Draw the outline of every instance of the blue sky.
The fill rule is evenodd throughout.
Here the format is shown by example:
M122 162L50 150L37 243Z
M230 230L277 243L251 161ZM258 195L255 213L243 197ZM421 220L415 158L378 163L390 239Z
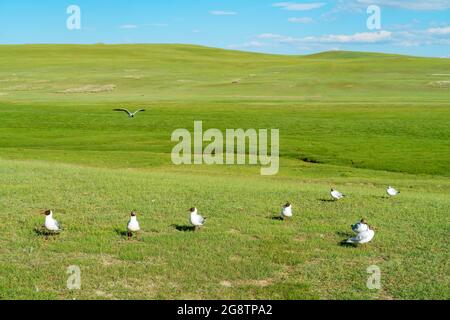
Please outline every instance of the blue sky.
M423 56L450 57L450 0L407 1L397 0L335 0L331 1L223 0L85 0L61 1L49 0L0 0L0 44L48 43L185 43L248 51L289 54L305 54L329 50L352 50L397 53ZM69 15L66 11L69 5L77 5L81 11L81 30L70 30L65 26ZM369 5L377 5L381 10L381 29L368 29L367 24L367 9Z

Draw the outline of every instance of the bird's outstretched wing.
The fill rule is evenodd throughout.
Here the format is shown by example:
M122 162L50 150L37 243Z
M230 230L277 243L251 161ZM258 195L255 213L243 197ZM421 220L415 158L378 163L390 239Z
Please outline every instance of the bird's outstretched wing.
M130 111L126 109L114 109L113 111L125 112L126 113L130 116L132 115Z
M147 110L143 109L141 109L136 111L132 114L135 115L140 112L144 112Z

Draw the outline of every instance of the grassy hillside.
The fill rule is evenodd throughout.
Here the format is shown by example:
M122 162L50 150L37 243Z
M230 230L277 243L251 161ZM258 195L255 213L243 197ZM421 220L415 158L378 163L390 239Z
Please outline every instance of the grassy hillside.
M124 167L167 162L171 146L166 138L178 127L191 128L194 120L203 120L206 128L281 128L282 155L293 159L312 158L320 162L380 170L447 175L450 156L448 141L450 137L448 104L450 64L449 59L428 59L376 54L334 52L305 57L271 56L189 46L111 46L0 46L0 114L2 118L0 155L9 158L33 158L44 151L46 159L55 156L59 159L76 163L80 161L96 164L97 159L82 153L109 151L132 151L140 154ZM145 117L130 123L110 110L120 106L144 106L152 110ZM114 163L125 163L120 153L106 157Z
M0 217L4 222L0 228L0 298L176 299L183 298L368 299L449 298L448 248L450 173L450 60L348 52L330 52L308 56L265 55L182 45L123 45L117 46L32 45L0 47ZM172 166L170 134L177 128L193 129L194 120L203 120L205 128L280 128L281 169L278 176L261 177L257 166ZM362 248L344 247L338 243L349 236L350 224L365 216L378 230L374 243ZM43 222L38 210L52 207L67 229L60 237L47 241L33 230ZM137 209L143 230L142 240L128 242L123 235L130 210ZM188 208L195 205L209 218L207 227L200 233L186 231ZM82 268L82 291L71 292L65 288L67 266L78 265ZM382 291L367 290L367 267L376 264L382 269ZM294 202L296 218L288 223L274 219L284 201ZM117 107L149 109L132 120L110 110ZM350 196L338 204L327 201L330 187L336 187ZM386 185L394 185L403 191L398 199L383 198Z
M95 101L108 101L149 102L149 100L245 100L255 101L266 100L309 101L313 102L358 100L368 102L414 102L427 100L445 102L449 97L449 90L433 87L434 82L449 79L434 75L449 73L450 63L449 59L426 59L391 55L336 52L304 57L267 55L229 51L192 46L172 45L129 45L65 46L31 45L27 46L0 46L0 59L2 83L1 92L12 100L55 101L67 102L75 99L91 103ZM107 91L109 85L115 86L114 92L101 92L94 98L60 93L79 88L86 85L98 85ZM233 85L233 81L239 81L239 85Z

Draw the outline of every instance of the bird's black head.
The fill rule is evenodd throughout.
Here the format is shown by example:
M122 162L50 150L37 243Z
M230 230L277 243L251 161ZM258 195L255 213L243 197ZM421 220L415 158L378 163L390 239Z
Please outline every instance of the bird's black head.
M193 207L189 209L189 212L193 213L194 211L195 213L196 209L197 208Z
M45 210L41 213L47 216L51 215L52 211L50 210Z
M136 217L137 215L138 214L134 211L132 211L131 214L132 217Z

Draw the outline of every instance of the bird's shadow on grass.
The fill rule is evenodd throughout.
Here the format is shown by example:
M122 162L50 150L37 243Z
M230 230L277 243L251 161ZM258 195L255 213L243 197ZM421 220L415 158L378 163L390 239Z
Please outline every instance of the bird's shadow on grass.
M351 247L356 248L357 246L357 245L350 243L346 242L349 241L347 240L354 236L353 234L346 232L337 232L336 235L338 235L340 237L345 237L345 239L338 243L340 246L345 247Z
M178 231L183 232L193 232L195 231L195 227L191 226L183 225L178 225L174 224L170 226L174 228Z
M116 234L123 238L127 238L128 236L128 232L123 230L119 228L115 228L114 230Z
M284 221L284 219L282 217L278 216L273 216L268 219L270 219L276 221Z
M38 236L47 238L51 236L57 236L61 233L57 232L52 232L47 230L43 227L35 227L34 229L34 233Z
M318 201L322 202L326 202L331 203L336 201L332 199L325 199L321 198L323 199L318 199Z
M357 245L352 243L348 243L347 240L348 239L344 240L340 242L339 243L340 246L343 247L353 248L357 248Z

